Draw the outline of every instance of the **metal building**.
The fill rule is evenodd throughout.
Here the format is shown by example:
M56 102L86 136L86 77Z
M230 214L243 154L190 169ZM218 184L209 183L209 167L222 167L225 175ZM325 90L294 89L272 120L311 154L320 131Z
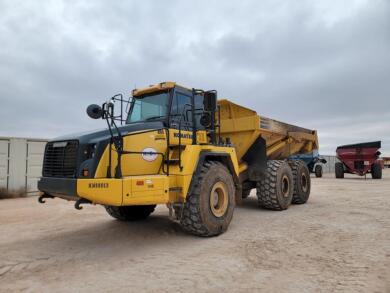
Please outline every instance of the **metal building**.
M324 155L322 155L320 156L327 160L327 163L325 164L323 164L323 172L326 173L334 173L335 165L335 163L339 161L336 156Z
M0 188L3 188L11 192L37 192L37 181L41 174L45 145L47 140L43 139L18 138L8 137L0 137Z
M384 165L386 168L390 168L390 157L382 157L383 161L384 161Z

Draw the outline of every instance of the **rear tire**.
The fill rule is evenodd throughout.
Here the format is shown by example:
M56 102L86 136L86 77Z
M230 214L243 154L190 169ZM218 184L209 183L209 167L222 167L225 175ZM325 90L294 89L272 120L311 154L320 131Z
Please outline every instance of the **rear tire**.
M315 175L317 178L321 178L323 175L323 169L321 165L316 165L315 168Z
M336 162L335 165L335 177L338 178L344 178L344 170L343 163L339 162Z
M268 160L267 163L267 167L266 174L262 180L257 184L257 191L258 203L261 207L272 210L284 210L288 208L292 201L294 186L292 171L287 162L278 160Z
M289 162L292 170L294 185L294 190L292 200L292 204L303 204L307 202L309 198L310 194L311 186L310 173L305 163L299 160Z
M374 163L371 168L371 175L373 179L381 179L382 177L382 168L380 164L376 163Z
M214 161L208 161L203 164L200 173L196 179L194 176L195 184L192 193L188 195L181 214L180 221L181 226L185 231L195 235L205 237L218 235L226 231L232 219L235 205L235 188L232 176L229 171L222 163Z
M155 209L156 205L142 205L138 206L105 206L105 208L108 214L114 218L115 218L121 221L134 221L143 220L147 218Z

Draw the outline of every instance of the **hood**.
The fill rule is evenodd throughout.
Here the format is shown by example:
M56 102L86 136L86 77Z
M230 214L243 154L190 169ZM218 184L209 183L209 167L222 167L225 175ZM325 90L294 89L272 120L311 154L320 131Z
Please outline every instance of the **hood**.
M93 131L83 132L57 137L50 141L59 141L78 140L80 144L92 143L96 143L100 141L110 139L110 133L107 127L106 129ZM164 128L163 122L159 121L155 121L151 122L143 122L124 125L117 127L121 133L123 137L129 133L138 131L147 130L159 129ZM114 136L117 130L113 129Z
M110 132L107 128L102 130L92 131L58 137L50 141L48 144L56 142L69 141L78 141L76 148L75 153L71 155L67 154L67 160L71 160L68 158L72 156L72 168L74 168L73 177L80 178L86 177L93 178L101 157L110 141ZM152 122L147 122L130 124L118 127L123 137L130 133L141 131L161 129L165 127L163 122L159 121L154 121ZM83 170L89 170L88 175L84 176L83 174ZM65 154L64 157L58 158L58 160L65 160ZM57 166L50 166L50 168L60 168ZM45 149L45 159L47 152ZM61 156L61 154L56 154L56 156ZM115 129L112 133L116 134Z

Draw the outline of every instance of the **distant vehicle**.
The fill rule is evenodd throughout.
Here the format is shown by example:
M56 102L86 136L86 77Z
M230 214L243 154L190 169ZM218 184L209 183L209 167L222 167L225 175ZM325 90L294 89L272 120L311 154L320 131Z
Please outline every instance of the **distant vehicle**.
M342 162L335 162L335 174L336 178L344 178L344 174L347 173L356 174L360 176L364 176L370 172L373 179L382 179L382 169L384 168L384 164L383 160L379 159L380 154L379 150L381 147L381 141L376 141L374 142L370 142L346 145L340 146L336 148L337 158Z
M314 173L317 178L318 178L322 177L323 173L323 169L322 164L326 164L327 162L324 158L320 156L317 150L313 150L315 151L309 153L303 154L298 154L290 156L289 159L294 160L300 160L304 161L308 168L310 172L310 173Z
M384 162L384 167L386 168L390 168L390 157L382 157L382 158Z

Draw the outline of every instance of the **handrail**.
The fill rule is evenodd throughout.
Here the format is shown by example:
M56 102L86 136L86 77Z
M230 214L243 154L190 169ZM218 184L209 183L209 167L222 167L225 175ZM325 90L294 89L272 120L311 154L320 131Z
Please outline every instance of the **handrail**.
M184 104L180 118L179 123L179 167L181 172L183 170L183 166L181 164L181 136L182 138L181 131L181 124L183 120L184 114L184 112L187 106L191 107L191 112L192 110L192 105L190 104ZM194 113L191 114L194 115Z

